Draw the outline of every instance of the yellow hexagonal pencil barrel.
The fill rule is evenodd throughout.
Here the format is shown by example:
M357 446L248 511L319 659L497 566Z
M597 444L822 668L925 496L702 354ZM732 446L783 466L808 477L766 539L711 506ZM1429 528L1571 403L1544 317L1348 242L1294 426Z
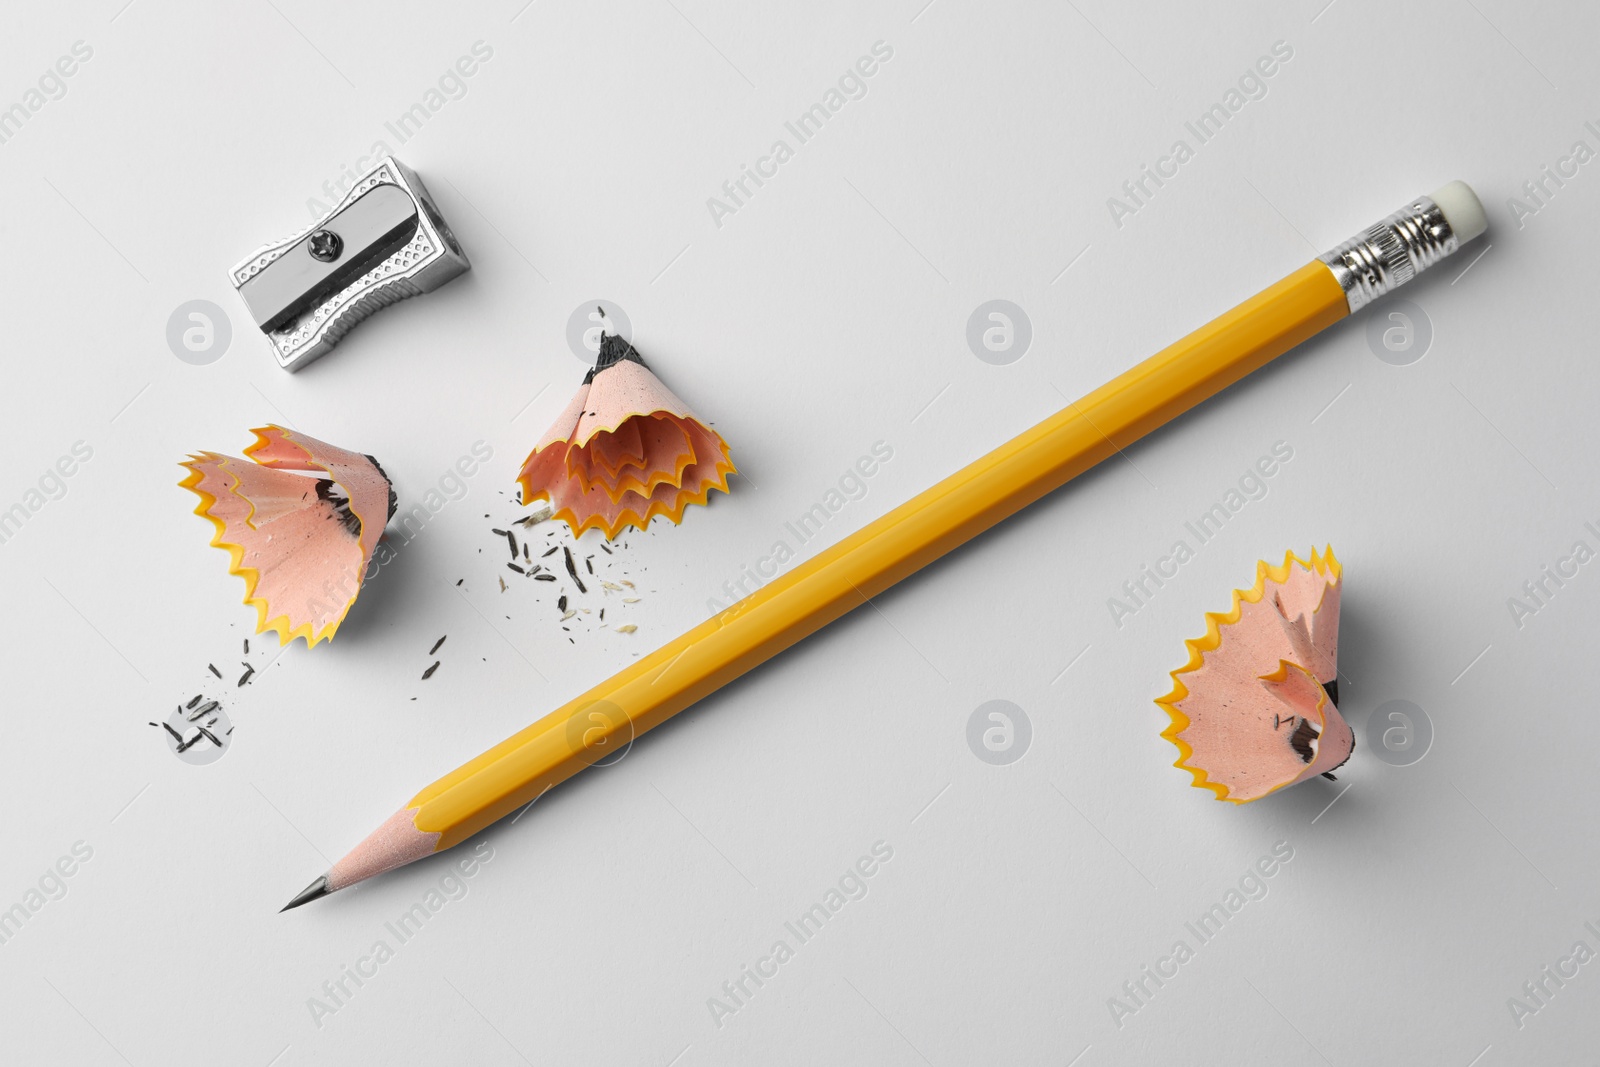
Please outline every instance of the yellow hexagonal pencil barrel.
M454 845L542 796L546 791L883 591L1356 310L1426 270L1485 229L1483 209L1469 187L1457 181L1408 205L1004 444L422 790L361 844L289 903L293 907Z

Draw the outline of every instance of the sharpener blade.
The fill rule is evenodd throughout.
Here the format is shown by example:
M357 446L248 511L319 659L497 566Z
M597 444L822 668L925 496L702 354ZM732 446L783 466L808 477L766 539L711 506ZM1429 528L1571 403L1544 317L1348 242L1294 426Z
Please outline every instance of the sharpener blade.
M398 186L386 184L373 188L304 237L237 290L262 330L270 333L288 325L403 247L416 230L418 214L416 202ZM313 245L336 248L331 258L313 254Z

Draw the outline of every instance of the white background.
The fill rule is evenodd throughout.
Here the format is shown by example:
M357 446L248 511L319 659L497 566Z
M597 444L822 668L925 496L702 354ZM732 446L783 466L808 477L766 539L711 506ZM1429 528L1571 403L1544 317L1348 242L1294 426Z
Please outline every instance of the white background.
M93 55L0 151L0 277L5 324L1 509L18 502L77 440L94 455L0 550L4 832L0 909L17 902L80 840L94 855L0 950L0 1058L9 1063L862 1063L1555 1064L1583 1059L1599 1033L1600 965L1588 964L1519 1028L1507 1001L1597 924L1592 662L1600 564L1589 564L1518 628L1506 602L1600 523L1593 476L1595 164L1519 223L1506 203L1600 119L1595 13L1578 4L1471 2L976 3L971 0L745 5L719 0L425 4L98 2L9 5L0 42L0 107L22 97L79 40ZM1367 343L1371 308L697 707L484 838L494 858L331 1015L308 1004L449 873L436 859L287 915L276 909L421 786L689 626L878 440L894 455L802 554L839 538L1418 194L1460 176L1489 206L1490 234L1406 291L1434 333L1422 360L1393 367ZM640 583L636 633L563 633L530 582L499 592L516 469L582 376L564 337L569 314L596 297L625 307L645 358L726 436L746 477L678 526L633 535L616 565ZM1346 564L1341 695L1359 745L1337 784L1319 780L1242 809L1189 787L1154 704L1191 638L1265 558L1330 542ZM479 440L494 457L367 588L332 646L239 649L255 623L175 464L196 448L237 453L271 421L380 457L408 508ZM306 373L281 373L226 282L235 261L312 219L306 203L382 140L423 177L472 258L473 271L438 292L379 313ZM1294 459L1147 604L1116 627L1107 602L1280 440ZM878 840L894 850L868 887L719 1027L707 1005ZM1106 203L1280 41L1294 54L1216 137L1119 228ZM894 57L720 227L705 204L881 40ZM220 762L186 766L148 724L201 690L224 696L237 732ZM1423 761L1397 768L1375 758L1364 727L1374 708L1398 698L1423 708L1436 737ZM967 349L967 316L992 297L1024 307L1035 336L1023 359L993 367ZM164 339L172 310L197 297L227 310L234 339L217 363L181 363ZM1024 708L1034 735L1021 761L992 767L967 748L967 717L992 698ZM1294 856L1208 945L1185 930L1279 841ZM480 40L493 56L402 146L386 128ZM1197 952L1138 1012L1116 1019L1108 1001L1182 938Z

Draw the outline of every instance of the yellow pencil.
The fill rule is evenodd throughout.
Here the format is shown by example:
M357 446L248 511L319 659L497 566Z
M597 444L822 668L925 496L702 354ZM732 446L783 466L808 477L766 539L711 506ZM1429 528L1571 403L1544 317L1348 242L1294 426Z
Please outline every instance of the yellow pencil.
M1369 302L1406 282L1485 230L1484 210L1469 186L1457 181L1405 207L907 502L427 787L286 906L284 911L459 843L825 625Z

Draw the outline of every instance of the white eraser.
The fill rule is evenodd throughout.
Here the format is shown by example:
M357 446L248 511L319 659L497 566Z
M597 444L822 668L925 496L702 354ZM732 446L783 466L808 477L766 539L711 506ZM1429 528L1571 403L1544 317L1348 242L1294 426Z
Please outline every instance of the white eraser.
M1431 198L1441 211L1460 243L1464 244L1485 232L1487 228L1487 217L1479 198L1465 182L1456 179L1431 194Z

